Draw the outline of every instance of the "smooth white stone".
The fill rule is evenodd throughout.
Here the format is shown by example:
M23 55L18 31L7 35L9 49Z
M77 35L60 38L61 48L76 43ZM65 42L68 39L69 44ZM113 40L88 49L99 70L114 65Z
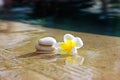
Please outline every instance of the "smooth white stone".
M53 45L57 42L56 41L54 38L50 37L46 37L41 39L37 42L40 44L45 45Z
M55 54L55 50L53 51L49 51L37 50L36 53L47 54Z
M55 50L55 48L51 46L45 46L37 44L35 47L37 50L42 50L47 51L51 51Z

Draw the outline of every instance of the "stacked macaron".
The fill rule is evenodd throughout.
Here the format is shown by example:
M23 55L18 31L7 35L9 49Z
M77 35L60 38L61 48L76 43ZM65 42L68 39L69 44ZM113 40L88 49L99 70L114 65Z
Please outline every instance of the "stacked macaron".
M35 47L36 49L36 53L46 54L50 54L48 53L53 54L55 53L54 43L55 45L56 41L54 38L50 37L46 37L41 39L38 41L38 45L37 43Z

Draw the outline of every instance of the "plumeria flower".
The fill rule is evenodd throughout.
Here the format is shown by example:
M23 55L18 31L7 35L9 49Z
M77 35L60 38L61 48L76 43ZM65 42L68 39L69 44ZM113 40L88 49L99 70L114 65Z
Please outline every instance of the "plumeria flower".
M83 40L82 42L81 38L77 37L72 36L74 35L69 34L65 34L64 37L64 42L59 42L55 44L55 48L57 49L57 54L62 54L73 55L77 54L77 49L82 47L83 45Z

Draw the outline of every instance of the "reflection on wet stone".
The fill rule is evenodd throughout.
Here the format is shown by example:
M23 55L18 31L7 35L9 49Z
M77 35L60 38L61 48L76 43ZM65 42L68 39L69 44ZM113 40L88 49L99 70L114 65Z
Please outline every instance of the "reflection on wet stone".
M53 79L57 79L58 76L60 78L60 80L65 78L65 79L69 80L73 80L73 76L71 77L67 75L71 74L71 72L70 72L65 69L65 70L59 66L57 65L59 64L54 64L54 60L53 62L50 62L47 60L50 56L51 58L51 55L47 55L46 58L44 55L44 59L42 58L41 60L39 56L39 58L34 58L36 57L32 58L26 57L27 58L23 58L19 59L23 62L21 63L25 63L24 68L26 68L30 70L32 70L36 72L40 73L53 78ZM64 57L64 59L62 56L61 60L63 60L63 62L66 62L66 58L68 57ZM62 62L58 59L61 59L59 58L61 57L57 58L55 63L59 63L59 61ZM61 67L62 66L66 65L66 63L61 63ZM72 64L74 63L69 63L72 65L74 65ZM75 77L79 79L81 78L77 77ZM79 63L75 63L74 64L78 64ZM73 59L74 61L74 58Z
M74 55L76 56L63 56L59 58L56 60L56 64L61 65L73 66L74 65L82 65L84 60L84 58L78 55Z
M82 65L84 60L84 58L78 55L72 56L61 55L55 54L40 54L33 52L34 53L30 53L23 55L22 55L16 58L23 59L23 60L26 59L31 59L29 58L36 59L41 59L46 61L47 62L55 63L59 65L70 65L68 66L77 65Z

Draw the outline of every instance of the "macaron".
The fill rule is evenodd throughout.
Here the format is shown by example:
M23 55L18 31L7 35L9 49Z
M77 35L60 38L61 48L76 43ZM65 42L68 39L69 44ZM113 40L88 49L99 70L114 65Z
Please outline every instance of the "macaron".
M46 37L41 39L38 41L38 44L43 45L51 46L55 44L56 42L56 40L54 38L50 37Z

